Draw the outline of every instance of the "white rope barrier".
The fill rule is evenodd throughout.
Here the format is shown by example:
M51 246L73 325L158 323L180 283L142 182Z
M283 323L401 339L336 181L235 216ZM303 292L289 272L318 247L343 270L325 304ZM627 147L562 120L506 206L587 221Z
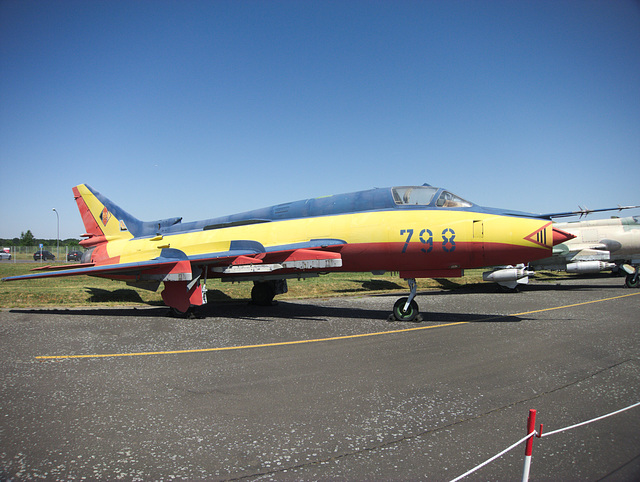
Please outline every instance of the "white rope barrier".
M500 457L524 442L536 435L536 432L534 431L498 454L494 456L477 466L463 474L452 480L451 482L456 482L467 476L471 474Z
M586 421L553 431L547 433L539 433L534 430L526 436L501 452L454 479L450 482L456 482L473 473L497 459L521 444L527 441L536 435L541 438L556 434L598 421L618 414L636 407L640 406L640 402L639 402L611 413ZM525 473L523 476L523 480L528 480L528 468L525 461ZM533 425L535 425L535 410L530 410L530 418L533 414ZM530 463L531 456L527 455L528 459ZM543 427L541 424L540 429L541 432Z
M577 427L592 423L599 420L618 414L635 407L640 406L640 402L639 402L632 405L614 412L583 422L564 428L553 431L547 433L543 433L539 436L542 438L559 433L570 430Z

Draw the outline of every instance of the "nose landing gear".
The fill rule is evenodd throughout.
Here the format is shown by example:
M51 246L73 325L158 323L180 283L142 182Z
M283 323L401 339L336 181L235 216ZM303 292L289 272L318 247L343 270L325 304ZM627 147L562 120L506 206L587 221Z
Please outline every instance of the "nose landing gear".
M640 287L640 267L635 267L635 271L631 274L627 274L625 282L625 285L629 288L636 288Z
M417 303L414 298L415 298L417 291L417 284L416 279L412 278L407 280L410 290L409 297L404 297L397 300L393 308L393 313L389 316L388 321L392 322L395 321L408 321L421 322L423 319L419 312L419 308Z

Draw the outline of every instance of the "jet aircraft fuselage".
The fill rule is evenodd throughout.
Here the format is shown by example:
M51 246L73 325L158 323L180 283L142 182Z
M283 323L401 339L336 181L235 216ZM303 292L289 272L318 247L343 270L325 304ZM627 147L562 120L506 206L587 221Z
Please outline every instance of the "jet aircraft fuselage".
M148 222L140 221L87 185L78 185L73 190L87 232L81 244L87 249L81 265L71 269L52 268L8 280L84 274L124 280L130 283L155 287L164 282L163 300L179 312L206 301L200 281L216 276L224 281L255 281L256 298L268 302L278 292L277 283L288 278L302 277L337 271L399 272L401 277L410 280L423 277L460 277L465 269L522 262L548 257L554 244L570 239L570 235L554 229L550 220L534 214L480 207L443 189L426 185L383 188L304 200L202 221L183 223L181 217ZM412 296L402 304L411 319L418 313L414 305L415 289L412 285ZM397 318L404 319L403 311L394 309Z

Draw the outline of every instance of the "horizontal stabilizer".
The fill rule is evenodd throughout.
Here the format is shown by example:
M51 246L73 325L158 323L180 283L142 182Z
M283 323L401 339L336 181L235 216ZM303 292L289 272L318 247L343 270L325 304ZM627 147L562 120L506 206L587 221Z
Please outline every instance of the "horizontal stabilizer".
M191 259L181 250L170 248L163 248L157 258L146 261L116 264L96 265L91 263L60 267L52 266L40 268L34 273L3 278L2 281L14 281L26 279L33 279L54 277L88 275L93 276L121 276L126 277L134 275L140 275L140 279L159 279L163 281L171 281L175 278L182 280L191 278ZM209 253L194 258L201 262L217 263L225 259L233 260L240 256L254 256L265 252L264 246L259 242L248 240L237 240L231 241L229 251Z
M174 259L160 258L158 259L140 262L94 266L79 267L63 270L53 270L4 278L1 281L15 281L19 280L69 276L87 275L92 276L115 275L126 275L140 273L147 271L162 269L166 272L170 272L175 265L181 261Z
M67 271L75 269L95 266L95 263L85 263L83 264L59 265L50 265L34 268L30 271L38 272L59 271Z

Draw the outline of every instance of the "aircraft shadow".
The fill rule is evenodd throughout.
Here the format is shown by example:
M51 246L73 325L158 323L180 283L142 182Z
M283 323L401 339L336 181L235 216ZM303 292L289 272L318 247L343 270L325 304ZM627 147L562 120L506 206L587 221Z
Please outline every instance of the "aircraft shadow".
M209 305L201 308L200 315L204 317L221 317L233 319L249 319L282 318L294 320L323 321L330 319L355 319L378 320L386 321L391 313L391 303L388 309L381 310L356 307L337 307L307 303L280 301L275 305L268 307L248 305L234 306L232 310L221 306ZM449 313L426 311L422 314L422 323L489 322L517 322L524 321L522 317L493 314L463 313ZM412 322L401 322L395 321L388 324L389 328L406 328L420 325L420 323Z
M255 306L242 299L238 301L217 303L213 302L195 309L192 317L199 319L261 320L266 322L277 319L288 319L294 321L326 321L330 319L360 319L386 321L391 313L391 303L388 310L371 309L356 307L336 307L310 303L280 301L271 306ZM172 317L170 309L164 306L156 307L119 307L28 309L11 309L11 313L77 316L136 317ZM450 313L427 311L422 313L422 323L491 322L519 322L525 320L522 317L481 313ZM396 322L388 323L390 329L396 328L400 329L421 325L414 322Z
M577 291L600 290L619 289L624 287L624 282L617 284L598 285L590 284L563 284L548 282L550 283L539 283L526 285L520 289L523 293L541 291Z
M97 303L106 302L119 302L128 303L126 302L142 303L143 301L138 292L132 289L118 289L113 291L96 288L87 288L86 291L91 295L88 301Z
M361 287L357 288L346 289L336 290L335 293L365 293L374 291L395 290L406 290L407 287L397 283L391 281L385 280L376 280L375 279L362 282L359 280L351 280L352 282L357 283L361 283Z
M546 279L519 286L517 292L527 293L525 292L552 291L568 291L589 290L618 289L623 287L624 282L608 284L598 284L588 283L590 278L574 278L572 283L561 283L561 281L567 281L567 278L557 278L557 280ZM503 288L499 285L495 283L475 283L477 284L460 285L456 287L432 290L418 290L418 294L422 296L426 295L431 296L442 296L468 294L511 294L516 293L516 291ZM398 293L389 294L387 293L370 294L370 296L398 296ZM584 280L584 283L576 283L574 282Z
M94 316L117 317L165 317L169 315L169 310L166 306L150 307L141 306L137 307L114 307L80 308L71 307L67 308L22 308L10 309L8 313L33 314L61 315L70 316Z

